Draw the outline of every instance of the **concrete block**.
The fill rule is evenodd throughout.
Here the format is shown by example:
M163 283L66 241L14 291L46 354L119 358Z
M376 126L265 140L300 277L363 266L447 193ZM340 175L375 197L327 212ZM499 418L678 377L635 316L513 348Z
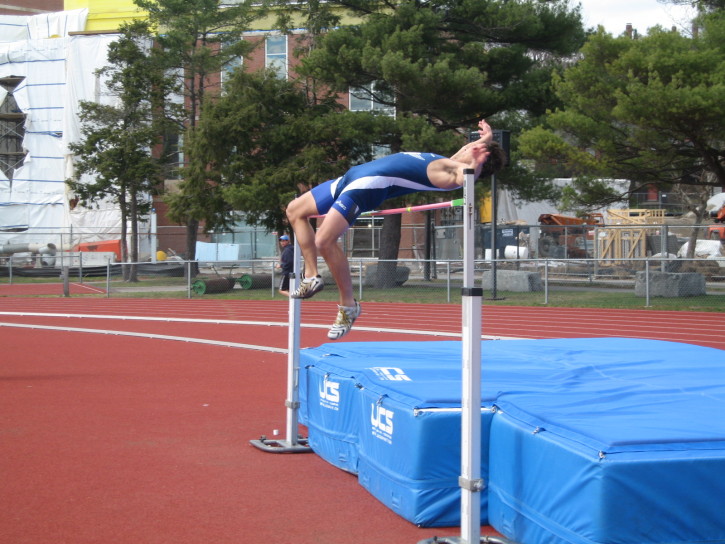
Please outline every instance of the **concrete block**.
M543 287L540 274L536 272L513 270L497 270L496 277L496 284L497 290L517 292L526 292L543 291ZM483 272L482 285L482 289L487 290L493 289L493 273L490 269Z
M374 263L373 264L369 264L365 267L363 285L367 287L372 287L376 286L378 265ZM397 287L402 286L409 279L410 273L410 268L402 265L397 265L395 271L396 276L394 282ZM353 270L353 276L357 275L357 270Z
M649 295L652 297L675 297L698 296L706 294L704 275L697 273L650 272L649 277ZM635 288L635 296L646 297L646 272L642 271L636 273Z

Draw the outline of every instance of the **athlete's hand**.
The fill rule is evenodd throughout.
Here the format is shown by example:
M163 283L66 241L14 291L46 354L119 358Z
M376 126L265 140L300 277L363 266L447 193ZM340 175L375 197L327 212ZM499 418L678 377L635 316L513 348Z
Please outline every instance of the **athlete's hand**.
M482 119L478 125L479 128L478 133L480 138L478 141L484 142L488 144L492 142L493 138L493 132L491 128L486 121Z

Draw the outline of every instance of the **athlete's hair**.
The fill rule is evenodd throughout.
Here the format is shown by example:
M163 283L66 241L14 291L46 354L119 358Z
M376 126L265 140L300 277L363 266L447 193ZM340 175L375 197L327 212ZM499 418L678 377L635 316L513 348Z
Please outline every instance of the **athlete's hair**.
M490 153L485 163L483 164L479 178L487 177L492 175L497 172L506 165L508 161L508 157L506 151L495 141L493 141L486 146Z

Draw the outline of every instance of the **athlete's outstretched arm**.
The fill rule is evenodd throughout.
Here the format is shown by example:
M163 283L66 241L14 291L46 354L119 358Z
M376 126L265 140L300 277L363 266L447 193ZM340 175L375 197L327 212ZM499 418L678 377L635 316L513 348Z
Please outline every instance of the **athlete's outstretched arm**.
M460 162L469 163L472 158L471 154L474 149L480 148L481 144L488 145L493 141L493 132L491 128L485 120L481 120L479 123L479 129L478 131L480 138L474 142L470 142L463 146L460 150L450 157L452 159Z
M451 190L461 186L465 183L464 169L473 169L476 177L478 177L485 162L490 154L485 144L482 143L477 146L469 148L470 157L470 161L466 162L445 158L437 160L429 164L427 174L432 184L439 188L446 190Z

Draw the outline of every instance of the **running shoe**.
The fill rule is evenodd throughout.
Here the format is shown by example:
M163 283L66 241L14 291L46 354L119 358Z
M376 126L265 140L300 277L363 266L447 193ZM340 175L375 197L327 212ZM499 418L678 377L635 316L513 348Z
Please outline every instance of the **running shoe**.
M355 300L355 305L352 307L338 306L338 315L332 327L328 333L328 338L335 340L341 338L350 331L354 322L361 315L361 308L359 303Z
M313 296L324 288L324 282L321 276L319 275L311 278L305 278L300 284L298 288L289 295L291 298L300 299L305 299Z

